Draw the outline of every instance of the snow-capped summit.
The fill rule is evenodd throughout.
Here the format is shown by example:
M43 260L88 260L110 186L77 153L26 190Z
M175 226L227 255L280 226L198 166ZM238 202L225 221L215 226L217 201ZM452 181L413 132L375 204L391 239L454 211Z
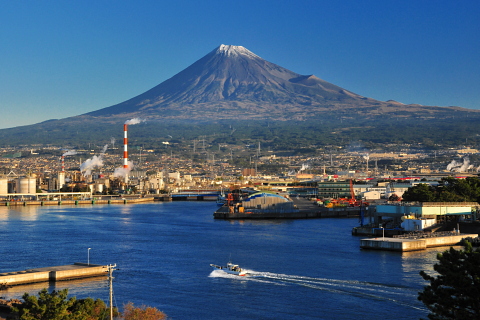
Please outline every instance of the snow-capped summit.
M144 93L120 104L88 113L93 116L105 116L125 113L132 114L145 114L145 118L158 115L165 119L166 117L196 119L204 118L211 119L256 119L263 118L284 120L292 118L296 119L310 117L314 109L328 108L333 109L336 104L351 104L362 105L370 102L362 97L325 81L312 75L304 76L267 61L242 46L228 45L222 44L181 72Z
M221 44L215 51L216 54L225 55L231 57L229 56L234 56L245 55L250 57L259 58L261 58L255 54L244 47L243 46L227 45Z
M182 71L153 88L131 99L116 105L85 114L86 116L101 117L141 118L150 119L186 119L190 120L249 119L289 120L324 119L330 117L375 117L383 115L396 115L401 111L410 114L425 114L430 115L437 111L430 107L415 106L389 102L384 102L361 96L312 75L302 75L265 60L242 46L226 45L222 44ZM446 114L450 109L437 109Z

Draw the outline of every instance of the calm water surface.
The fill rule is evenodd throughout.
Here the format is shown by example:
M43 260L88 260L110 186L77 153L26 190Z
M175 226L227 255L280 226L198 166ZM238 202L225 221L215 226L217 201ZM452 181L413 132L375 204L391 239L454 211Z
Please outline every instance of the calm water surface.
M420 270L433 270L436 253L447 248L411 253L398 253L360 250L359 245L360 238L351 236L351 228L358 225L357 219L326 219L271 221L214 221L212 214L216 207L212 202L174 202L128 205L115 205L32 207L0 207L0 272L17 271L31 268L70 264L74 262L87 262L87 248L90 248L90 264L117 264L118 270L114 272L114 293L116 306L121 307L130 300L137 305L153 306L163 311L172 319L416 319L426 316L427 311L417 299L417 294L425 283L418 274ZM25 292L35 294L44 287L57 290L69 287L69 293L80 298L90 296L108 301L108 282L105 278L19 286L0 292L6 298L20 297ZM226 264L231 257L231 261L250 271L251 277L225 275L218 271L212 271L209 264Z

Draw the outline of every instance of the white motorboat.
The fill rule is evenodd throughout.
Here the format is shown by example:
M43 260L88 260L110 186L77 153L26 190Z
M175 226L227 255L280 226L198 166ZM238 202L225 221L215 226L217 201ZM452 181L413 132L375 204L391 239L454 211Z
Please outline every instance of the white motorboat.
M245 276L247 273L241 269L238 265L232 264L234 263L229 262L226 266L221 266L213 264L210 264L211 267L215 270L219 270L224 272L230 274L241 276Z

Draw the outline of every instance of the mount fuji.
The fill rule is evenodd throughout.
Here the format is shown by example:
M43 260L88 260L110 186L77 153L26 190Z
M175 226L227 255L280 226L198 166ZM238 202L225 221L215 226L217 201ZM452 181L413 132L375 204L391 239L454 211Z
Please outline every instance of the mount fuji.
M173 134L189 139L219 131L232 138L232 131L248 140L270 125L278 127L276 132L261 135L299 144L299 137L308 136L304 143L309 144L313 134L316 139L336 143L361 137L378 141L402 141L409 142L428 137L432 141L440 139L448 132L451 141L463 141L470 137L480 121L480 111L455 107L446 107L407 105L393 101L381 101L359 95L323 80L313 75L302 75L265 60L241 46L221 45L179 73L149 90L124 102L99 110L62 119L54 119L31 125L0 130L0 139L4 144L45 143L82 143L116 135L120 124L129 119L139 118L146 121L135 135L139 139L152 142ZM442 135L437 134L441 127Z
M323 80L313 75L301 75L265 60L242 46L222 45L174 76L142 94L119 104L82 115L87 118L92 117L112 120L116 118L140 117L145 119L210 120L232 119L239 120L308 120L329 117L337 118L354 117L371 118L386 117L448 117L453 111L476 112L456 107L433 107L417 105L406 105L393 101L384 102L364 97Z

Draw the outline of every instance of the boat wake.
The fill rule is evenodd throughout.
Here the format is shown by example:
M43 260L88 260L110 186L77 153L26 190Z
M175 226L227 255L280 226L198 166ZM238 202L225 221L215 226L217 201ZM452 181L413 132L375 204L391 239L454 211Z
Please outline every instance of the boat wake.
M250 281L284 286L293 285L302 286L316 290L321 290L336 294L348 295L368 299L382 301L387 301L415 309L424 311L428 310L417 300L418 289L405 286L352 280L345 280L308 277L257 271L244 269L248 273L244 276L240 276L228 274L221 271L212 271L209 277L218 277L234 279L244 281Z

